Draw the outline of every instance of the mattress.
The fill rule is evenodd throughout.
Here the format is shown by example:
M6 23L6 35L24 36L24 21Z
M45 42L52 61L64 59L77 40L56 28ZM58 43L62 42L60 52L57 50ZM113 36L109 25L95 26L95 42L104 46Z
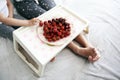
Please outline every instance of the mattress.
M47 64L44 74L42 77L36 77L31 70L19 57L14 51L12 42L7 39L4 39L0 37L0 80L120 80L120 40L120 35L119 37L120 31L120 0L55 0L57 4L61 4L69 8L75 12L80 16L84 17L85 18L89 21L89 34L85 35L87 40L95 47L100 51L101 58L97 61L93 63L91 63L86 59L82 57L75 54L69 49L67 47L59 53L56 57L55 61Z

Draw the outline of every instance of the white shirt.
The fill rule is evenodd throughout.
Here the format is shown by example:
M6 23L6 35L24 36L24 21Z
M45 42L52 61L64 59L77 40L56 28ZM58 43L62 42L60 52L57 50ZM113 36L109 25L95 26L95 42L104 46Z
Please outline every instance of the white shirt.
M0 0L0 13L4 14L4 16L8 17L9 14L7 4L6 0ZM1 25L1 21L0 23Z

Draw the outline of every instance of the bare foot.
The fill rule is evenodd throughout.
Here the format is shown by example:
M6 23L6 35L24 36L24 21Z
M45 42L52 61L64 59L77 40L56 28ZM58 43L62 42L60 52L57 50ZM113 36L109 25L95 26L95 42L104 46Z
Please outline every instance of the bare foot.
M84 57L89 58L87 59L91 62L97 61L100 57L100 56L97 50L93 47L91 47L93 46L87 43L85 44L87 45L82 48L77 45L73 42L72 42L70 43L69 43L68 47L72 50L79 55L83 56Z
M87 59L91 62L97 61L100 57L99 54L95 48L91 47L86 47L84 48L79 48L77 51L78 54L84 57L89 58Z

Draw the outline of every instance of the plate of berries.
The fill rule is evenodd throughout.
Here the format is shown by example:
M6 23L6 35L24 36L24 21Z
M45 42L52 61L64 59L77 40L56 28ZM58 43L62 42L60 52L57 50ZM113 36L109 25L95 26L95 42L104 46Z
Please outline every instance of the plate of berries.
M68 22L65 18L61 17L59 18L54 18L47 20L44 21L40 20L39 25L37 28L37 32L38 36L40 39L41 40L45 43L51 45L61 45L67 42L68 39L71 34L72 24L71 26L70 22Z

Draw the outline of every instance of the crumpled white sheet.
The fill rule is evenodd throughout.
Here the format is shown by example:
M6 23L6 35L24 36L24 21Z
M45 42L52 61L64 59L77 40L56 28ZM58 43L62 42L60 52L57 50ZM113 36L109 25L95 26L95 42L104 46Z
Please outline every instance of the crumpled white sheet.
M88 41L100 51L101 57L98 61L94 63L90 63L85 59L81 57L76 55L68 49L66 48L62 51L56 56L56 60L54 62L50 62L47 66L45 70L44 76L40 78L36 77L31 70L18 56L14 51L13 48L12 42L6 39L0 38L0 80L120 80L120 54L120 48L119 50L120 42L120 36L119 38L120 30L120 4L120 0L72 0L55 0L57 4L62 4L66 6L74 11L81 16L85 17L90 22L89 24L89 28L90 32L87 36Z

